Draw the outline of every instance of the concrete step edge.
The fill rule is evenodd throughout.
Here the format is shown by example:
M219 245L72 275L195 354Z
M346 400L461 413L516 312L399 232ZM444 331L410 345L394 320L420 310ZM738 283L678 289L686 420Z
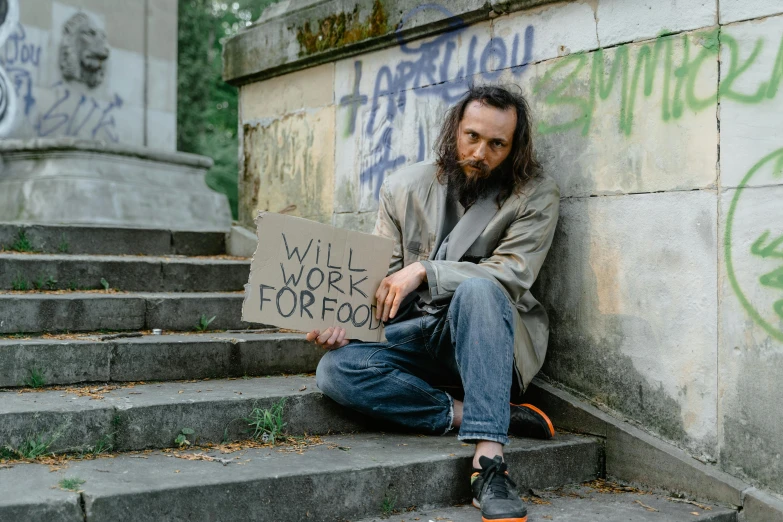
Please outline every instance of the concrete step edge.
M0 290L11 291L101 289L105 286L123 291L161 292L224 291L241 291L248 280L250 264L248 260L190 258L170 258L155 256L69 256L50 254L12 254L0 253Z
M305 340L302 334L280 333L250 333L229 332L181 335L169 334L164 335L118 334L139 336L127 338L97 334L78 336L63 336L59 339L0 339L0 388L31 387L66 385L89 382L116 383L135 381L218 378L314 372L324 350Z
M194 331L202 319L216 318L208 327L214 330L257 328L267 326L242 322L241 317L241 306L245 295L241 292L191 292L183 293L161 292L94 293L69 292L65 293L0 293L0 334L43 332L77 332L107 330L114 331L133 331L159 329L174 331Z
M216 443L225 440L240 440L249 436L251 424L243 419L253 418L253 409L274 411L274 406L282 402L282 419L291 434L323 434L331 432L350 432L364 429L364 424L358 415L337 405L317 390L314 377L277 377L248 378L129 384L122 386L91 386L68 389L0 393L0 445L18 449L30 441L46 444L48 453L79 453L92 451L98 445L111 445L117 452L176 446L174 442L183 429L193 430L191 442Z
M135 254L162 255L169 254L192 255L218 255L226 252L226 234L222 232L198 232L157 229L69 225L50 225L7 223L0 223L0 244L11 250L15 245L28 247L37 252L79 254Z
M4 472L12 488L0 503L0 517L14 509L16 514L27 514L35 508L64 511L74 505L83 505L83 510L70 510L74 520L93 522L113 520L231 520L284 521L354 519L379 513L384 503L394 498L400 507L419 505L448 505L468 500L472 445L462 445L454 436L421 437L414 435L358 434L354 435L322 437L321 444L300 450L280 451L276 448L250 449L227 455L203 450L197 453L227 457L235 462L224 466L220 462L171 457L158 452L142 455L119 455L114 458L70 463L67 468L51 473L46 466L17 466ZM514 479L525 487L547 487L590 480L600 475L602 467L602 445L593 439L564 434L550 442L513 438L505 453ZM57 490L58 481L66 477L78 477L84 481L79 494Z

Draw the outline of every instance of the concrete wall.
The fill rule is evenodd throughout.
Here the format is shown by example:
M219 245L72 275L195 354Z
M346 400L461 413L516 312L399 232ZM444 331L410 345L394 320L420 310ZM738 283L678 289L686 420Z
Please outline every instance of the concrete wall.
M19 21L0 51L0 64L7 72L15 89L18 110L6 116L14 120L10 130L4 137L22 138L70 136L131 145L139 145L168 150L176 150L176 126L177 0L9 0L19 5ZM57 60L64 23L75 13L80 11L86 13L107 36L110 52L105 64L105 77L101 84L92 89L83 83L64 80Z
M477 24L242 86L239 94L243 140L239 219L249 224L257 208L276 211L294 203L300 215L354 229L372 230L381 181L401 166L429 157L445 109L462 94L468 81L518 84L528 96L536 119L538 156L562 190L562 217L548 263L534 292L545 302L552 319L551 342L544 373L612 412L689 451L692 455L779 494L783 492L783 389L778 380L783 371L783 46L783 4L777 0L596 0L557 3L499 16ZM434 16L447 17L447 8L427 4L390 20L390 24Z

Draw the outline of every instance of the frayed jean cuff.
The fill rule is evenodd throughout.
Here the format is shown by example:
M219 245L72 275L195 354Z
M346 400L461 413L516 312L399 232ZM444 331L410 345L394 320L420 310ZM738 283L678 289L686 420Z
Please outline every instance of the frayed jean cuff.
M508 436L503 435L480 433L463 433L461 430L458 436L458 440L471 443L477 443L481 441L488 441L500 443L504 446L508 444L509 440Z

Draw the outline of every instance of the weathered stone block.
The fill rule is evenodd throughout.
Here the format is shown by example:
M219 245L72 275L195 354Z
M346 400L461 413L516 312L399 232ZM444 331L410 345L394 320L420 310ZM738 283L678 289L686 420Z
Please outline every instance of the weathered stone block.
M775 0L721 0L719 4L720 8L720 24L726 24L742 20L746 20L783 13L783 4Z
M359 212L355 213L335 213L333 217L333 226L366 233L372 233L377 216L377 212Z
M654 38L662 33L671 33L711 26L717 23L717 3L711 0L674 0L663 3L653 0L640 0L629 2L625 0L599 0L596 13L599 42L601 46L608 46L631 41Z
M146 146L153 149L168 151L176 151L177 147L177 132L176 109L172 111L147 110Z
M177 60L178 33L177 26L178 4L177 0L158 0L147 4L147 48L150 58L157 59L176 64ZM176 65L171 71L176 77Z
M730 25L721 29L721 105L720 109L721 185L725 187L736 187L741 184L752 186L783 183L781 179L768 176L748 175L753 166L764 157L783 146L780 139L781 123L780 115L783 110L783 95L779 94L780 68L783 63L783 16Z
M719 353L719 379L720 465L726 471L763 484L777 493L783 493L783 464L778 456L783 454L783 441L780 436L783 426L783 417L779 406L783 401L783 389L780 385L780 370L783 366L783 251L780 245L783 234L783 211L780 202L783 197L783 186L729 190L721 194L721 214L726 219L722 224L720 336ZM757 171L759 175L770 176L776 161L772 157Z
M596 21L593 7L585 3L575 2L558 4L516 13L495 19L493 23L493 40L504 42L502 46L507 52L508 60L500 62L498 68L515 67L529 63L542 61L573 53L594 50L599 46L596 33Z
M552 378L637 421L664 438L714 458L716 449L717 299L717 230L717 199L714 193L700 191L660 194L564 199L561 205L561 216L552 250L533 294L544 302L551 319L550 346L543 372Z
M177 101L177 64L176 60L166 60L150 56L147 63L148 70L147 101L147 108L152 110L163 111L171 113L176 113Z
M278 212L291 205L297 205L291 214L325 223L330 223L333 206L335 111L333 106L316 110L296 113L270 122L244 126L244 170L240 175L240 221L246 224L252 224L257 210Z
M143 108L145 101L145 93L142 85L136 81L128 81L129 78L145 78L145 59L143 54L119 48L112 50L111 59L106 62L107 71L106 80L111 91L119 95L125 105L137 108ZM157 81L151 73L150 80Z
M239 91L240 100L241 122L250 123L258 119L278 117L304 109L320 108L332 104L334 100L335 64L330 63L296 72L286 75L242 86Z
M529 98L536 132L535 145L546 172L556 178L564 197L600 194L644 192L705 188L715 186L718 136L716 116L717 55L715 33L699 33L659 39L651 43L625 45L615 48L560 58L530 67L516 78L511 71L505 71L502 80L520 85ZM675 70L687 75L687 88L683 81L675 79ZM701 53L705 56L702 61L686 58Z
M204 182L204 173L211 165L211 159L190 154L169 152L69 139L23 141L7 140L0 145L0 153L4 162L3 177L0 181L0 221L11 222L112 225L199 231L228 231L232 221L226 196L210 190ZM58 194L54 201L50 194Z

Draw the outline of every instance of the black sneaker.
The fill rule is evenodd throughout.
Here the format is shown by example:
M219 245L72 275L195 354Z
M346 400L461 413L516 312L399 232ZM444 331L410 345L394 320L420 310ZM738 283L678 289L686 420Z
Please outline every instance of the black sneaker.
M555 431L552 422L544 412L530 404L521 404L517 405L512 403L509 428L509 433L518 436L541 439L550 439L554 437Z
M475 469L471 477L471 485L473 493L473 505L481 510L483 522L527 522L527 510L516 489L516 484L508 477L507 466L500 456L495 456L493 460L481 455L479 462L481 466L480 470Z

